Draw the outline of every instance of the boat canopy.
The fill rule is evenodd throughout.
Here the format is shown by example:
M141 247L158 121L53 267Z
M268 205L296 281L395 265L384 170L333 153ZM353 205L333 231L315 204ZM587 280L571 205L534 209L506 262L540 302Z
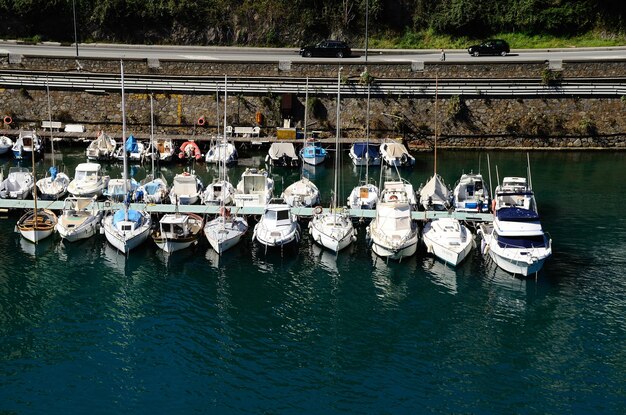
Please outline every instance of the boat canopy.
M128 211L128 221L134 222L138 224L141 224L142 220L142 216L140 212L136 210L130 209ZM116 224L125 220L125 217L124 210L119 210L115 212L113 220L113 225L117 225Z
M134 136L130 135L126 141L125 148L127 152L133 153L137 153L138 151L138 145L136 140Z
M496 211L497 218L502 221L525 222L535 222L539 220L539 215L535 211L527 209L516 207L503 207Z
M439 175L434 175L423 187L420 191L420 196L422 205L430 201L433 203L445 203L449 201L450 197L450 192Z
M292 143L272 143L269 150L268 149L268 154L272 159L276 159L285 156L293 159L297 158L294 147Z
M386 152L388 156L394 158L398 158L402 157L403 154L410 155L408 151L404 145L400 143L386 143L384 144Z

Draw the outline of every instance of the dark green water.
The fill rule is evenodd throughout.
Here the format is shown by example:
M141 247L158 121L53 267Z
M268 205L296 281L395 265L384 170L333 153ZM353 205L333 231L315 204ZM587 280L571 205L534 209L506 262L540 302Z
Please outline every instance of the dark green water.
M150 242L125 258L115 253L101 235L79 244L65 245L51 239L34 248L13 232L15 216L0 220L0 412L31 413L93 412L98 413L372 413L376 414L427 413L533 414L537 413L618 414L626 412L626 224L624 204L626 153L531 153L533 181L544 226L553 238L554 253L537 280L519 280L491 266L476 253L455 271L428 257L421 248L416 256L399 264L376 260L365 246L363 229L355 246L335 257L316 248L306 236L297 255L265 254L248 241L218 260L206 244L166 259ZM463 171L478 170L480 154L473 152L440 152L438 170L451 185ZM526 175L526 153L491 153L491 166L503 175ZM404 176L417 187L432 174L432 155L417 154L417 166ZM331 167L317 168L314 175L327 200L334 176ZM245 166L260 166L264 154L243 154L240 166L230 171L233 182ZM72 168L83 159L82 153L66 149L56 162ZM275 171L278 191L299 177L297 172ZM347 164L342 170L346 186L344 199L358 177L356 169ZM207 180L213 173L200 164L196 170ZM482 155L481 170L486 174L486 157ZM171 178L180 165L165 172Z

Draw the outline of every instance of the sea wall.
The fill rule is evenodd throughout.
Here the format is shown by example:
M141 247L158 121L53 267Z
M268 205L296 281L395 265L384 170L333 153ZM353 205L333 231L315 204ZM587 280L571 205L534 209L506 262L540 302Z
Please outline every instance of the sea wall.
M416 148L431 147L436 128L440 146L464 148L508 148L512 147L541 148L626 148L626 100L622 97L567 96L511 97L445 97L441 98L386 95L372 97L370 115L371 136L379 138L404 138ZM275 76L294 77L311 76L334 77L336 65L328 64L228 63L202 62L150 61L137 59L125 61L125 71L130 74L161 74L185 76ZM222 123L223 106L217 107L215 94L163 93L154 94L156 130L158 134L185 135L206 135L216 132L217 122ZM52 88L50 92L51 113L54 121L84 124L91 135L103 128L114 135L121 132L121 96L114 92L95 93L78 90L61 90ZM406 63L369 65L368 70L376 78L398 78L431 79L437 74L444 78L475 78L479 79L524 78L540 79L547 64L517 62L502 64L465 64L443 63L412 66ZM46 89L28 88L5 88L0 91L0 115L12 117L13 124L5 126L5 132L11 129L39 127L48 117ZM271 137L282 123L280 95L268 93L264 95L230 94L228 100L228 125L255 126L256 113L264 114L263 132ZM626 76L626 61L601 63L587 62L564 62L561 71L563 78L601 78ZM309 129L320 130L323 135L334 136L336 105L335 96L317 95L312 91L309 104ZM342 136L357 139L365 136L366 101L362 98L342 97L341 118ZM75 71L76 63L74 59L22 57L18 64L6 58L0 60L2 70ZM150 102L148 94L127 93L127 131L147 134L150 124ZM119 73L119 60L80 59L83 71L113 73ZM294 124L301 126L304 115L304 96L297 96L292 104ZM347 76L358 76L363 70L362 64L348 62L342 65ZM207 121L205 127L197 127L195 121L203 115Z

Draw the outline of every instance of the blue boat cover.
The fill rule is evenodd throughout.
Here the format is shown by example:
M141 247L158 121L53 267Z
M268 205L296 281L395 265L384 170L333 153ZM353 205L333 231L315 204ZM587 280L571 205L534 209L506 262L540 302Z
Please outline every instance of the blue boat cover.
M51 166L49 169L50 174L53 181L55 180L58 172L56 167L55 166Z
M135 153L138 152L138 147L137 142L133 135L130 135L126 141L125 147L127 152Z
M145 185L144 188L147 194L152 195L156 193L156 192L159 188L160 187L158 183L156 183L153 181L154 182L150 182Z
M370 158L374 158L379 156L379 145L369 144L365 142L355 142L353 145L353 151L356 156L361 158L365 157L367 152Z
M142 215L137 211L129 208L128 213L128 220L134 222L138 224L141 224L142 220ZM113 225L115 225L119 222L124 220L124 210L119 210L115 212L113 220Z
M496 213L498 219L504 221L522 222L539 221L539 215L534 211L522 208L516 207L506 207L504 208L500 208Z

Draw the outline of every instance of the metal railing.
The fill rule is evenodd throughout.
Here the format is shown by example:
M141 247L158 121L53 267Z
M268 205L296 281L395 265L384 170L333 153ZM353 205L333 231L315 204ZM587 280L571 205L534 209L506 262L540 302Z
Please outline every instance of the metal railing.
M527 96L531 97L546 96L602 96L617 97L626 95L626 78L576 78L563 80L553 85L546 85L539 79L442 79L438 80L437 93L441 96ZM96 93L119 92L121 82L118 74L102 74L74 72L70 73L56 72L49 73L26 71L0 71L0 86L7 88L45 88L46 82L54 89L78 90ZM223 77L190 77L135 75L125 75L125 90L135 92L201 93L212 94L218 89L223 90ZM256 77L231 77L229 81L228 88L230 92L253 95L262 95L272 93L283 94L288 93L305 94L306 78ZM419 97L435 96L435 79L377 79L371 88L371 94L375 96L404 96ZM310 78L309 83L309 95L327 95L336 94L337 87L334 78ZM342 93L354 96L367 96L367 86L358 83L358 78L355 82L348 80L342 87Z

